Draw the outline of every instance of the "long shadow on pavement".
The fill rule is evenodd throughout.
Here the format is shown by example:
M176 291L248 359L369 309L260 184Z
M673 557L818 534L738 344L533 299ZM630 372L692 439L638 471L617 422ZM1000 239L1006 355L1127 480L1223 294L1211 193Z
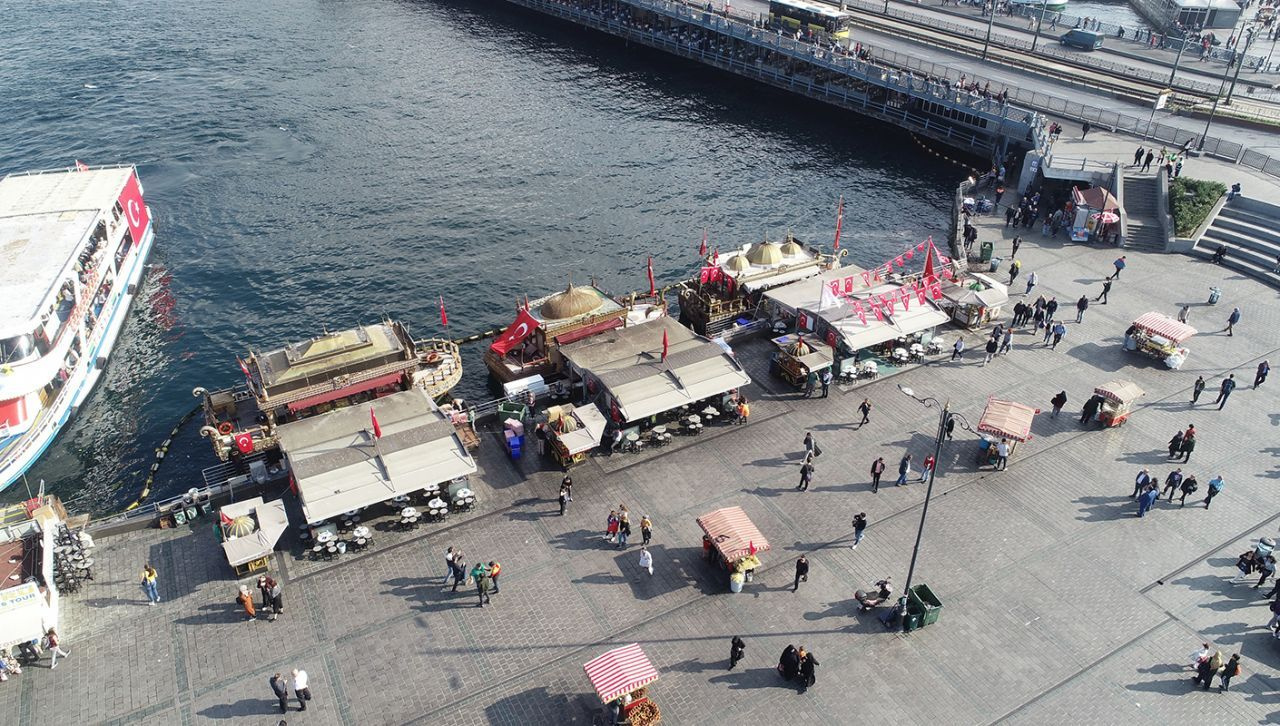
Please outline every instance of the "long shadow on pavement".
M268 717L273 714L276 718L284 715L279 713L278 703L274 699L252 698L245 698L233 703L217 704L196 712L200 716L213 719L236 719L250 717L257 717L269 722L274 720Z
M1134 517L1137 513L1137 502L1126 494L1117 496L1087 496L1074 500L1081 508L1081 514L1076 519L1088 522L1110 521Z

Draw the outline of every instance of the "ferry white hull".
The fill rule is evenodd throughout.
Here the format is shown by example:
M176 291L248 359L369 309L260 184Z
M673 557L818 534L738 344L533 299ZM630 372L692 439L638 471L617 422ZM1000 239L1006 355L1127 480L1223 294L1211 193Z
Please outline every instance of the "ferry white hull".
M99 323L76 367L62 389L70 395L58 395L52 407L42 410L33 424L27 431L0 441L0 492L4 490L20 478L44 453L90 394L100 378L121 331L138 291L154 241L154 226L150 225L142 241L130 255L131 259L120 271L117 279L124 283L115 285L99 316Z

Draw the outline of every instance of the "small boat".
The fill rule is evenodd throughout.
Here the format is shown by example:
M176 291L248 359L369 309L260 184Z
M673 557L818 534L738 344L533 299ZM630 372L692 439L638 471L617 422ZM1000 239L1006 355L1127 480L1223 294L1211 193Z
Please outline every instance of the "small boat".
M43 453L89 395L102 375L138 290L154 240L154 230L135 166L90 167L78 162L74 168L9 175L0 180L0 290L4 290L4 303L0 311L0 491L19 479Z
M459 348L453 341L442 339L412 340L405 325L388 319L378 324L331 332L266 352L250 352L246 359L237 359L246 383L216 391L196 388L192 394L201 399L205 423L201 433L211 440L215 453L224 461L277 449L276 428L281 425L419 386L436 402L445 400L461 378L463 370Z

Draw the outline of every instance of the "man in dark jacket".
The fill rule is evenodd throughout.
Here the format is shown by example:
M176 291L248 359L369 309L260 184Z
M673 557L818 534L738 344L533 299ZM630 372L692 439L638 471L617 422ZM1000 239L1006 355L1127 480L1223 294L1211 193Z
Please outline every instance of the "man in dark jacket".
M1077 309L1077 323L1082 323L1083 316L1089 305L1089 300L1087 295L1083 295L1078 300L1076 305Z
M269 680L270 685L278 700L279 706L281 713L287 712L288 692L288 681L279 673L275 673Z
M807 577L809 570L809 563L806 557L802 555L797 559L795 566L795 577L793 585L793 592L796 592L801 581L807 581Z
M805 692L808 688L816 683L816 678L815 669L819 664L814 654L805 650L802 645L801 650L803 654L800 663L800 671L801 681L800 692Z

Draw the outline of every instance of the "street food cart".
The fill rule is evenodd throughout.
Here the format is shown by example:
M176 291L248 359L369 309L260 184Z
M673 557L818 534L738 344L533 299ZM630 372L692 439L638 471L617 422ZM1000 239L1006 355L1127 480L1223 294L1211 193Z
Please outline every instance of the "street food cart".
M562 404L549 407L547 411L548 418L547 427L551 450L557 461L566 468L586 460L590 452L600 444L608 422L594 404L576 407L572 404Z
M752 580L755 571L761 563L756 553L770 549L769 543L741 508L736 506L719 509L697 518L697 522L704 532L704 545L707 549L707 556L718 560L729 572L729 584L731 592L740 592L744 583Z
M259 496L250 499L226 505L220 509L218 530L222 540L222 547L229 563L239 576L269 568L270 556L283 533L288 527L288 519L282 499L267 503Z
M970 279L959 285L949 282L943 284L941 290L943 297L941 306L949 312L954 321L971 329L977 328L1000 317L1002 306L1009 302L1007 287L983 275L972 274Z
M1106 238L1115 234L1120 216L1124 211L1114 196L1104 187L1094 187L1082 191L1077 188L1072 189L1072 200L1074 207L1070 233L1072 241L1079 242L1088 241L1092 238Z
M1176 370L1184 363L1189 351L1180 344L1197 333L1197 329L1157 312L1147 312L1135 320L1126 332L1124 344L1125 349L1162 360L1167 367Z
M980 441L979 465L990 463L994 464L997 457L997 443L1002 439L1010 441L1009 456L1011 458L1018 443L1029 441L1032 437L1030 430L1033 418L1040 410L1019 403L993 398L989 398L977 428L982 437Z
M832 346L810 335L798 334L788 334L771 339L779 351L772 356L772 368L786 381L797 387L803 386L810 372L820 374L824 370L832 367L834 360L834 350Z
M647 686L658 679L658 672L638 644L634 643L606 652L582 666L600 699L611 709L612 723L628 723L632 726L652 726L660 722L661 716L658 706L649 696Z
M1098 415L1098 419L1105 427L1116 427L1122 425L1128 418L1132 404L1146 392L1130 381L1112 381L1094 389L1095 394L1103 399Z

